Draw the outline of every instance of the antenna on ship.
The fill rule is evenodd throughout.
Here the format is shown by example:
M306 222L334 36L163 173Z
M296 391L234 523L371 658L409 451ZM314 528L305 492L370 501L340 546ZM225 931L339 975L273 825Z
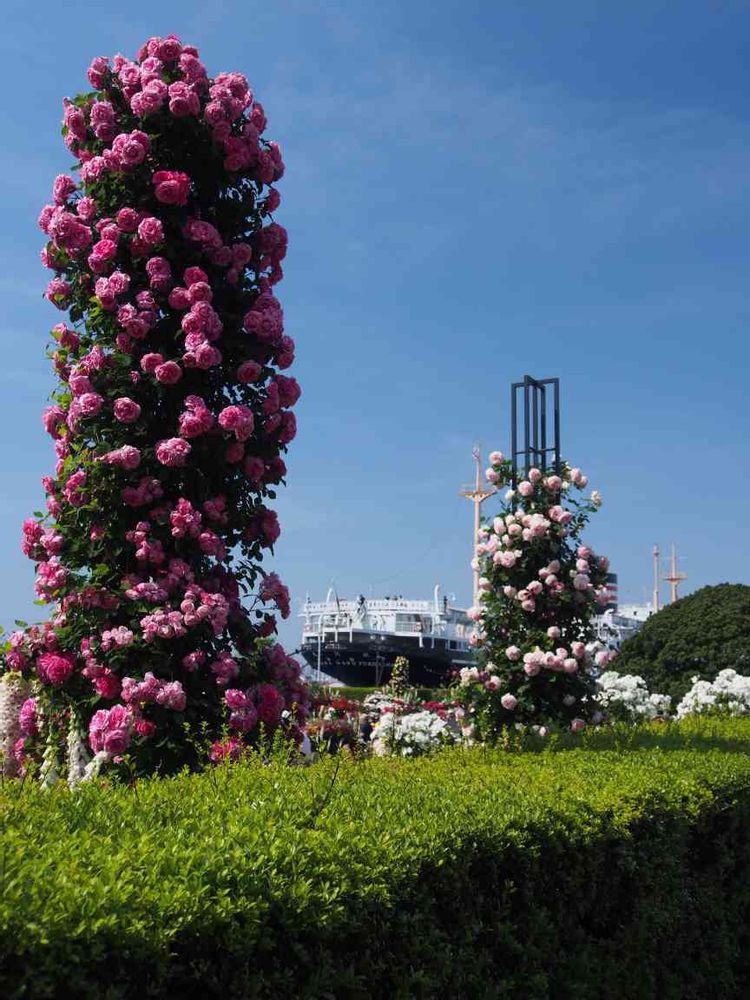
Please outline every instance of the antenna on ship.
M674 603L678 598L678 584L688 578L686 573L678 572L677 567L676 545L673 543L671 547L671 559L670 572L662 578L671 585L671 603Z
M479 447L475 446L472 451L476 466L475 481L473 485L463 487L459 494L470 500L474 505L474 529L472 549L472 561L475 557L475 548L478 538L481 520L480 513L481 504L488 498L497 492L496 487L482 484L481 467L481 453ZM474 569L473 574L473 605L477 604L479 592L479 569Z

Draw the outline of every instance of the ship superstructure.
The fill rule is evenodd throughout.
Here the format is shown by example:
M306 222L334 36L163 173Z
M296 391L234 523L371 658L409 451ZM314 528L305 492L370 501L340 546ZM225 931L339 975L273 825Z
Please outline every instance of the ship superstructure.
M303 620L301 652L314 675L325 674L351 686L379 686L388 680L395 658L402 655L409 660L411 682L418 685L437 686L448 681L454 671L473 663L473 654L468 638L474 628L465 610L450 606L448 598L440 596L440 587L436 585L432 600L408 600L401 597L366 598L363 594L352 600L340 599L334 588L330 588L324 602L312 602L308 597L299 615Z

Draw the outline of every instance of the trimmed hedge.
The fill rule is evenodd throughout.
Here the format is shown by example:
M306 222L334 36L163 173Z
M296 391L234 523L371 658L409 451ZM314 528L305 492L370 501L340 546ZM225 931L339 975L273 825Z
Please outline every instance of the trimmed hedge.
M326 759L309 768L253 761L193 775L140 780L132 787L83 786L77 794L6 783L0 794L3 819L0 909L0 994L5 998L88 998L423 997L437 996L680 1000L742 997L749 986L750 724L747 720L711 721L604 734L544 749L450 751L411 761Z

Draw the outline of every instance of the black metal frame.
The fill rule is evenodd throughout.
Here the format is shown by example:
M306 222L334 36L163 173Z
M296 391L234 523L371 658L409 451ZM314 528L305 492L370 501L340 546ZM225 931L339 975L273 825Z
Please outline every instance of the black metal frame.
M519 471L525 476L534 465L543 470L552 468L559 473L561 467L560 444L560 397L559 378L535 379L527 375L522 382L512 383L511 390L512 447L511 452L513 486L517 483ZM518 447L519 427L518 394L523 389L523 447ZM548 446L548 388L552 391L553 400L552 443ZM523 456L523 465L519 466L519 456Z

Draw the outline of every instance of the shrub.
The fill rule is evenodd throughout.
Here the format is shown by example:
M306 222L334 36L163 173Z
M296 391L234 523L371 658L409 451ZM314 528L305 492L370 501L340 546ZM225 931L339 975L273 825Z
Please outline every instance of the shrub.
M60 174L38 222L48 238L42 261L56 273L46 290L50 303L69 313L72 326L57 324L52 358L59 382L43 422L56 443L56 475L44 477L48 511L24 522L24 552L36 562L39 601L55 605L49 622L10 636L5 666L35 680L35 722L16 746L18 761L6 756L6 770L40 760L45 781L66 770L71 781L86 773L86 735L97 767L126 752L137 772L177 768L191 754L185 723L217 735L225 719L241 740L278 724L284 709L304 711L305 694L298 664L270 641L277 624L270 606L288 616L289 594L277 576L262 569L261 559L280 533L276 514L267 504L286 471L282 455L296 432L292 408L300 393L296 380L281 374L293 360L293 341L284 334L282 310L274 294L287 244L286 231L273 220L283 163L278 145L264 138L266 116L241 73L223 73L210 80L196 50L173 37L149 39L134 60L96 58L87 73L93 90L65 102L63 140L78 162L79 180Z
M384 712L372 730L371 738L375 752L382 754L389 753L404 756L416 756L456 742L460 736L456 727L452 729L448 721L435 712L425 710L411 711L407 708L403 713L395 711Z
M662 691L679 701L691 686L693 675L711 682L722 669L731 668L750 675L750 586L724 583L716 586L707 586L667 606L649 618L637 634L624 642L610 669L620 673L641 674L650 690Z
M658 716L669 715L671 708L671 697L655 693L649 693L643 678L636 675L622 675L609 670L597 677L597 689L596 700L610 719L629 722L654 719Z
M682 717L693 714L726 714L737 716L750 714L750 676L741 675L731 669L721 670L712 682L696 679L677 707L677 716Z
M750 723L740 719L593 732L577 746L573 736L546 751L450 750L412 760L380 758L358 763L330 757L307 769L253 759L200 774L137 781L133 787L84 784L76 793L7 782L0 792L4 826L0 907L0 994L10 1000L53 997L99 998L398 997L508 997L601 1000L732 998L747 996L750 890L746 859L750 843Z

